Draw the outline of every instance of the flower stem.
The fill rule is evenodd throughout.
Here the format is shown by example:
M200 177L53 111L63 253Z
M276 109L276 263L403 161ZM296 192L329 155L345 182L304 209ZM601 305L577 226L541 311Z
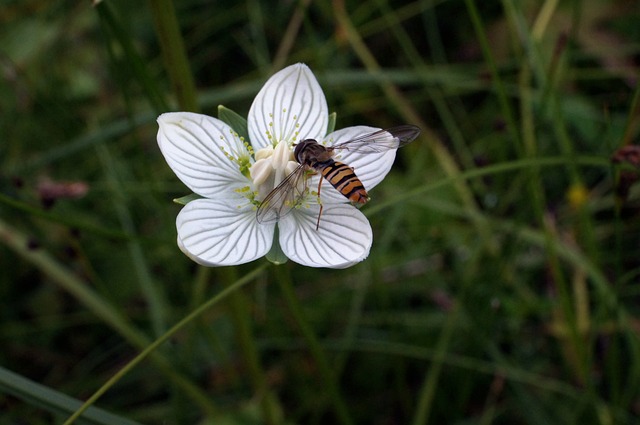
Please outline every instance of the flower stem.
M240 288L250 282L263 272L264 267L260 266L229 285L224 289L194 310L172 327L164 334L150 344L132 360L128 363L91 396L75 413L64 422L64 425L69 425L79 418L86 409L91 406L107 391L134 368L149 356L153 356L158 348L177 333L188 325L192 323L205 312L228 296L236 292Z
M149 2L155 27L165 66L170 78L174 93L176 96L178 104L181 110L196 112L199 110L194 80L190 68L183 40L172 0L151 0Z
M339 388L335 377L323 350L317 338L307 320L305 316L300 303L294 291L289 269L285 264L281 266L275 266L275 272L278 283L290 311L316 362L323 385L328 391L334 406L336 414L340 423L349 425L353 423L346 405L340 394Z
M442 369L445 362L455 329L459 321L460 311L460 306L457 302L447 317L437 343L434 357L424 379L421 390L418 395L417 404L412 423L415 425L427 424L432 411L438 384L442 375Z
M270 425L282 423L281 407L278 400L274 393L268 389L266 374L261 364L258 351L251 327L251 323L249 319L251 316L250 309L245 295L241 291L237 290L230 295L230 303L231 317L235 328L235 332L245 361L248 368L254 390L260 400L265 423ZM232 285L237 279L236 269L232 267L227 267L219 269L219 275L228 285Z

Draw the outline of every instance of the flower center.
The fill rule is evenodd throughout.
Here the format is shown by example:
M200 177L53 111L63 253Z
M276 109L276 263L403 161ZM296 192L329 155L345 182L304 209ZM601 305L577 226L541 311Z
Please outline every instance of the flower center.
M297 168L298 163L293 160L293 153L286 141L282 141L277 144L275 148L269 147L258 150L255 155L256 160L249 170L251 178L257 191L254 200L260 202L290 174Z

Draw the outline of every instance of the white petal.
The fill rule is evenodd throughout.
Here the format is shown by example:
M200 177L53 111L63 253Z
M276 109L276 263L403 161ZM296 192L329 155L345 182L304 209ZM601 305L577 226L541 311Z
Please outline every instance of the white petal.
M199 264L210 266L236 265L252 261L265 255L270 250L273 240L275 224L257 224L255 211L248 205L240 209L231 202L223 200L199 199L189 203L180 212L176 221L178 233L178 245L183 252Z
M234 189L248 185L249 180L240 172L238 164L229 159L225 152L235 157L239 155L249 156L248 150L227 124L215 118L199 114L183 112L161 114L158 118L159 129L157 137L159 146L167 162L180 180L194 192L205 197L224 197L235 196Z
M336 160L344 163L353 168L356 175L361 181L366 190L369 191L382 181L392 167L396 154L396 149L391 149L378 153L347 152L343 150L336 154ZM364 126L357 126L341 129L330 134L325 138L327 146L329 146L347 141L380 130L379 128ZM322 185L321 196L324 203L342 203L348 200L336 190L325 180Z
M349 203L349 200L336 189L325 179L320 174L316 174L311 176L307 179L306 184L310 191L317 193L319 181L322 180L322 184L320 190L321 200L324 205L331 204L342 204ZM317 196L310 195L304 200L308 203L313 204L317 204Z
M285 68L272 76L265 84L259 92L253 102L248 115L248 129L251 142L256 150L284 140L288 142L297 141L308 138L319 139L325 135L328 123L328 109L323 91L310 69L305 64L296 64Z
M361 212L351 205L341 204L339 205L325 205L320 221L320 229L316 230L319 208L315 205L297 210L283 219L279 224L280 234L280 242L283 252L293 261L300 264L313 267L344 268L354 265L363 260L368 256L373 240L372 229L367 219Z
M370 190L383 180L390 170L395 159L397 149L390 149L379 153L341 152L335 159L345 163L352 167L364 185L366 190ZM344 142L380 130L379 128L364 126L356 126L342 129L327 135L326 140L331 141L327 144L336 144L340 142Z

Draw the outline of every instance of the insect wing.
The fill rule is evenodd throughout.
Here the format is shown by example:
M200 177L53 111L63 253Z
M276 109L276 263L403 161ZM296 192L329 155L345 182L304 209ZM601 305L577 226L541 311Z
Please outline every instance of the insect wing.
M373 153L380 153L405 146L417 138L420 133L419 127L412 125L402 125L369 133L344 142L339 143L327 148L331 150L342 150L366 154Z
M256 214L256 218L259 223L266 223L276 221L287 215L294 208L298 205L299 201L304 195L306 191L305 166L301 164L291 173L276 187L266 196L259 206Z

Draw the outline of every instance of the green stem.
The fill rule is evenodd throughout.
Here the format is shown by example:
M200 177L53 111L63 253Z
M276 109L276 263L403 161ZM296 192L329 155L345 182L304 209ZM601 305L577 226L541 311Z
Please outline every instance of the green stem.
M146 336L132 325L114 308L105 300L101 298L84 282L58 262L43 249L31 249L27 237L0 220L0 242L6 245L24 259L32 264L53 282L76 299L82 305L102 321L116 331L133 346L141 350L145 349L149 342ZM177 372L162 355L157 354L152 357L155 366L195 401L206 411L211 411L210 403L199 389Z
M127 192L118 173L121 168L116 165L117 161L112 155L107 144L97 144L96 149L103 167L109 189L112 194L111 199L121 224L126 233L135 236L127 241L131 262L143 295L149 307L149 319L153 329L154 337L161 335L166 329L165 317L167 316L166 300L160 284L153 279L146 257L140 243L139 238L135 237L137 232L131 212L128 206Z
M437 344L434 357L430 368L428 368L421 390L418 396L417 406L412 423L415 425L427 424L435 396L442 369L446 359L454 332L455 328L458 323L460 307L457 302L449 314Z
M323 385L327 390L334 406L338 421L343 424L348 425L353 423L345 402L341 396L335 376L318 339L314 333L306 318L301 305L294 290L289 270L284 264L280 266L275 266L276 279L289 309L303 337L306 341L310 352L316 362Z
M501 77L491 49L489 40L486 36L487 32L474 0L464 0L471 20L486 63L490 71L500 109L504 117L509 135L515 142L516 148L520 149L520 136L518 132L515 118Z
M79 418L86 409L93 404L107 391L135 367L139 364L165 342L212 307L250 282L263 272L266 267L266 264L255 269L228 286L201 306L194 310L160 337L150 344L137 356L110 379L99 389L69 418L64 423L64 425L69 425Z
M147 344L146 336L128 323L124 317L107 302L99 296L84 282L58 262L43 249L30 249L29 240L27 236L0 220L0 241L11 249L24 259L32 264L53 282L76 299L81 304L133 345L138 347Z
M95 2L95 9L100 17L101 22L108 38L112 38L119 44L107 42L107 51L111 57L112 62L117 64L115 50L120 47L123 55L131 69L131 73L140 85L153 108L155 113L160 113L168 109L164 96L155 80L152 78L147 65L136 49L132 37L114 14L113 8L111 2ZM119 74L116 70L113 75Z
M282 422L281 409L278 399L272 391L268 388L266 374L260 362L259 354L251 327L251 323L249 319L251 316L250 310L246 296L239 290L232 293L229 300L232 319L235 328L235 332L245 361L248 368L254 390L260 400L265 423L270 425L277 424ZM230 267L219 269L219 274L225 282L234 282L237 278L236 268Z
M174 5L171 0L150 0L150 7L155 26L158 39L160 45L165 66L170 78L173 89L177 99L178 105L182 110L196 112L199 110L194 80L190 68L183 40L176 15Z

